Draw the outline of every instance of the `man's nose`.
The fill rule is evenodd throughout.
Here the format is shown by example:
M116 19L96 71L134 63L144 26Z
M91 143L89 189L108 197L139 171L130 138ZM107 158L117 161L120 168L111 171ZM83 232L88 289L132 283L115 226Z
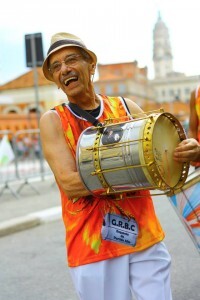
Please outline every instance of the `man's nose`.
M70 69L70 66L65 63L65 61L62 61L61 64L61 72L68 70L67 71Z

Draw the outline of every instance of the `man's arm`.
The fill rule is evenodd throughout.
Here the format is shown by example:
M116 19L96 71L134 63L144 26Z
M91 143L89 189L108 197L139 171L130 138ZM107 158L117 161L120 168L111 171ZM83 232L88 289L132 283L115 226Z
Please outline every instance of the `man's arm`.
M127 98L125 98L125 100L131 114L139 114L144 113L142 109L134 102L131 100ZM144 117L144 114L143 115Z
M194 90L191 94L190 101L190 113L189 124L188 137L193 138L197 140L198 124L198 118L195 106L196 99L195 96L195 92Z
M48 111L41 117L40 124L40 130L42 147L44 155L58 183L69 198L85 196L91 193L87 190L86 190L80 178L76 168L76 163L74 158L65 139L62 127L60 118L55 111Z
M181 142L175 150L174 153L174 158L176 161L185 162L200 162L200 145L198 141L197 142L198 122L198 117L196 111L195 105L196 99L195 92L194 90L191 94L190 101L190 110L189 127L188 134L189 138Z

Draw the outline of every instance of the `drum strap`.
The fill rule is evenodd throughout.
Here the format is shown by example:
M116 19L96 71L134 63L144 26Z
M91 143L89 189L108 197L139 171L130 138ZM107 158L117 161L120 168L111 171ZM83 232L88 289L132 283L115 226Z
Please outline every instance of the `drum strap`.
M86 119L87 121L91 123L95 126L97 126L102 127L102 123L98 122L100 121L94 117L88 112L84 110L75 104L70 102L69 101L68 105L74 112L78 114L82 117Z
M127 104L124 98L125 97L121 97L124 103L126 108L129 113L130 115L131 113Z
M85 110L84 110L77 105L73 103L69 102L68 105L73 111L79 115L84 118L89 122L95 126L102 127L103 125L103 124L99 122L99 120L95 118L95 117ZM131 114L126 102L124 98L122 97L121 97L126 107L127 111Z

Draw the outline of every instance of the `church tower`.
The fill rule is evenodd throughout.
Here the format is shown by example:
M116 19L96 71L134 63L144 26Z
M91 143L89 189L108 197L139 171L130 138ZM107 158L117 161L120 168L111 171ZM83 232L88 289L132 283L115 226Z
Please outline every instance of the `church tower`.
M158 15L158 19L155 25L153 32L153 54L154 70L155 78L164 78L168 76L166 75L172 72L173 72L173 59L170 42L168 29L164 22L162 21L160 13Z

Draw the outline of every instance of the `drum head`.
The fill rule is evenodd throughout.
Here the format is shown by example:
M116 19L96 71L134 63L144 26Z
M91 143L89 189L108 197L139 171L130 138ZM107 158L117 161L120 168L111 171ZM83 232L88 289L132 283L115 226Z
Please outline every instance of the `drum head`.
M168 187L172 188L175 187L178 183L180 179L182 174L183 164L175 161L173 158L173 153L175 149L181 141L178 130L180 130L175 124L172 119L171 121L167 116L163 114L157 119L154 127L152 139L153 143L153 154L155 161L156 166L158 169L161 177Z

